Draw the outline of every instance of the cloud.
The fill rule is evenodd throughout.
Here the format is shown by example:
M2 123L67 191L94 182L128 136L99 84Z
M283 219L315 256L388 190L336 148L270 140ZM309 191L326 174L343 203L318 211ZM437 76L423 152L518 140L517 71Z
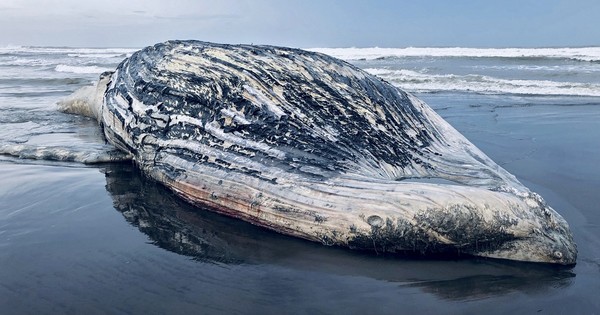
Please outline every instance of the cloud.
M154 15L153 18L161 19L174 20L194 20L198 21L203 20L205 21L210 20L233 19L238 19L243 17L237 14L179 14L181 15L170 16Z

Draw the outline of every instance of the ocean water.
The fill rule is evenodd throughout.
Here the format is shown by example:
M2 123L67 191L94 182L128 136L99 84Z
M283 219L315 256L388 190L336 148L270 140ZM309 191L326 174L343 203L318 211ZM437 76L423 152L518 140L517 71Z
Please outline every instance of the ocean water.
M0 47L0 153L0 225L0 314L111 313L250 313L383 314L415 313L599 313L600 308L600 207L600 48L488 49L458 48L380 48L310 49L342 58L423 99L470 140L531 189L541 194L570 224L580 251L577 266L569 268L481 259L435 260L367 255L290 238L185 204L163 187L141 176L130 163L95 164L89 165L76 162L26 159L27 148L51 147L74 152L103 152L109 149L93 119L57 112L56 102L82 86L93 83L101 72L113 69L136 49L109 48L27 47ZM8 153L21 152L22 158Z

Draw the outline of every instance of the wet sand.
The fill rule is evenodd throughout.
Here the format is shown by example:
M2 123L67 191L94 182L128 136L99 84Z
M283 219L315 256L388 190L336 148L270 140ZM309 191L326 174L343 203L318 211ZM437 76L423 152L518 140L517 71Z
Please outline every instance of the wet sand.
M531 189L541 194L571 225L579 250L578 264L570 269L542 265L480 259L435 260L376 256L323 246L277 234L185 204L162 187L139 175L130 164L108 164L91 167L76 164L28 162L0 156L0 247L0 314L109 313L172 313L271 314L290 313L333 314L398 313L479 314L548 314L600 312L600 236L600 104L522 103L482 96L448 99L446 94L420 96L477 146Z

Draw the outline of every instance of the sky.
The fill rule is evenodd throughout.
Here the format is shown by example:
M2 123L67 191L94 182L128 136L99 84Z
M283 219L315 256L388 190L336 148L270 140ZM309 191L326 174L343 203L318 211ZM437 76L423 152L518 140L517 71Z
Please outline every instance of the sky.
M508 0L496 1L472 0L245 0L0 0L0 46L17 45L93 47L140 47L171 39L194 39L224 43L246 43L280 45L305 48L318 47L537 47L600 46L600 0Z

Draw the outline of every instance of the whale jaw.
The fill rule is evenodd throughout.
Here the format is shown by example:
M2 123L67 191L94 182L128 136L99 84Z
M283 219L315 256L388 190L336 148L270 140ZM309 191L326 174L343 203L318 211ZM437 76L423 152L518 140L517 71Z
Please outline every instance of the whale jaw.
M568 224L564 219L551 208L548 207L542 210L538 220L541 222L541 228L533 228L527 236L517 238L512 241L504 243L501 247L493 251L480 252L478 255L485 257L530 262L534 262L565 265L576 265L578 251ZM540 213L539 208L531 210Z

